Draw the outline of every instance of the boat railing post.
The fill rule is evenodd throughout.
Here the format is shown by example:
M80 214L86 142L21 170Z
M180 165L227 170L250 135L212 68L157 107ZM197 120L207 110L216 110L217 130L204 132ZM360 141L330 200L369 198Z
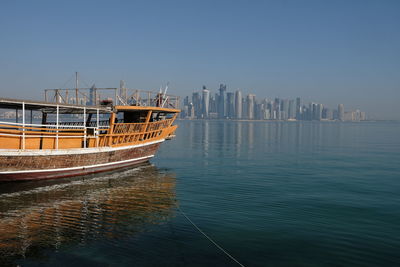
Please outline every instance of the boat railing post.
M86 109L84 106L83 111L83 118L84 134L84 142L83 147L86 148L87 133L86 120Z
M59 145L59 106L57 103L56 110L56 148L58 151Z
M114 111L112 114L111 112L110 120L110 124L108 134L108 138L107 142L108 141L107 145L110 146L112 145L114 130L115 120L115 116L116 118Z
M150 121L152 115L152 111L150 109L147 114L146 119L143 130L144 134L145 133L148 131L149 131L149 127Z
M95 133L96 137L96 147L100 146L99 145L99 109L97 109L96 111L97 115L96 113L97 117L96 115L97 119L97 124Z
M75 93L76 95L75 94L76 99L76 103L74 104L78 105L79 104L78 95L78 72L75 73L76 82L75 91L76 91Z
M22 127L23 125L22 132L22 148L24 151L25 147L25 104L26 103L22 102Z

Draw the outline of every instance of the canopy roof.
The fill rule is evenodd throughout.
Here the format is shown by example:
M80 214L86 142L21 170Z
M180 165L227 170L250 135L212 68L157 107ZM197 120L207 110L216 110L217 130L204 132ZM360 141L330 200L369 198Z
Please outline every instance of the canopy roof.
M8 99L4 98L0 98L0 108L9 109L22 109L24 104L26 110L34 110L41 111L45 113L57 113L57 106L58 106L60 114L81 114L85 111L87 113L97 113L97 111L100 113L112 113L112 107L108 106L87 106L83 105L63 104L52 103L39 101L26 100Z

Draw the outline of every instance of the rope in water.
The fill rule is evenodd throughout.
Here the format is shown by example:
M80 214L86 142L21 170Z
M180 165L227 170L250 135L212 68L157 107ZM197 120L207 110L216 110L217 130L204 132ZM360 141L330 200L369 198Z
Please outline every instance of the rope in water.
M230 254L223 248L219 245L203 231L188 217L178 205L176 205L177 208L180 212L195 228L211 242L220 250L235 262L240 266L243 267L245 266L242 264Z

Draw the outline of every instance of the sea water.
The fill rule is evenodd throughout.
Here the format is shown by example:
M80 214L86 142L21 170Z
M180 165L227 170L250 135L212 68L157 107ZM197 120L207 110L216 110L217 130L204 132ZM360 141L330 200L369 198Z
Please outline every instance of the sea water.
M104 174L54 181L2 184L0 199L0 265L47 266L238 266L226 253L245 266L395 266L400 264L400 122L363 122L359 123L315 122L195 121L176 121L179 126L175 139L164 143L151 163L136 168Z

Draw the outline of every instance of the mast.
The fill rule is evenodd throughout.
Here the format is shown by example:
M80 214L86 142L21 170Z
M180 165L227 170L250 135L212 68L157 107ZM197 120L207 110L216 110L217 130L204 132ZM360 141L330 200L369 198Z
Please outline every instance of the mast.
M75 84L76 86L76 103L74 104L78 105L79 104L78 101L78 72L75 72L76 80Z

